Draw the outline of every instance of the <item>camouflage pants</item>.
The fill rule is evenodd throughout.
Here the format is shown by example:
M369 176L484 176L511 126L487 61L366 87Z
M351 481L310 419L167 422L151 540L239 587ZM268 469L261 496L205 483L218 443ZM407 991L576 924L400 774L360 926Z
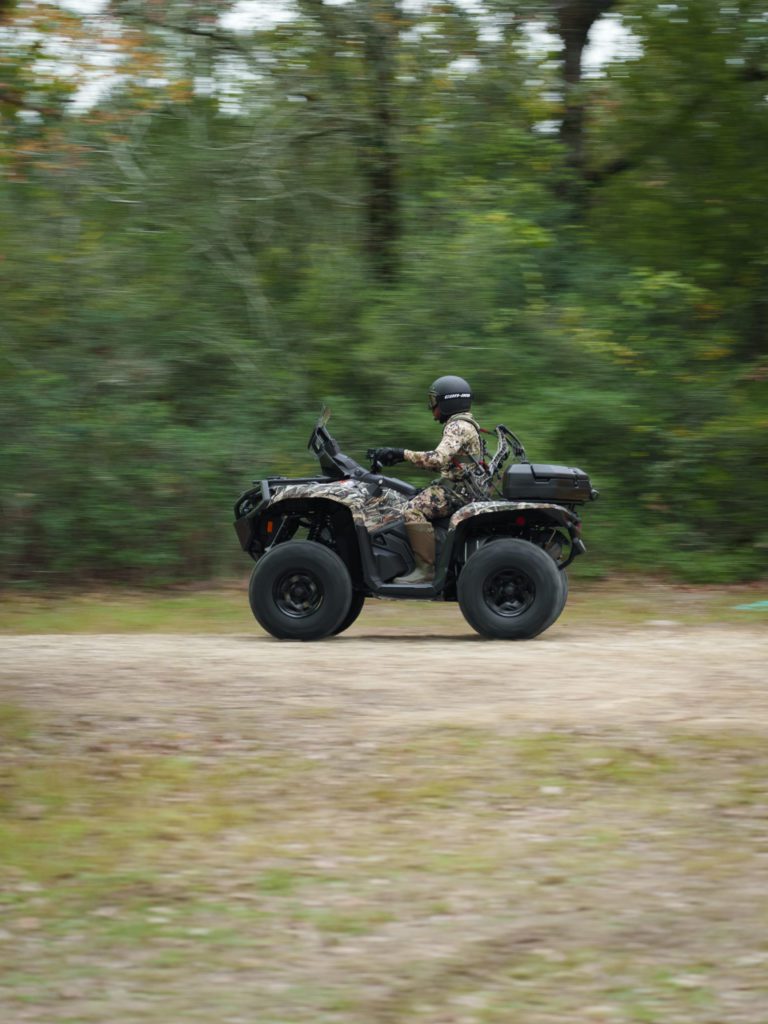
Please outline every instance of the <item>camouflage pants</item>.
M404 520L406 524L424 523L451 514L460 505L441 485L434 484L427 487L407 503L403 511Z

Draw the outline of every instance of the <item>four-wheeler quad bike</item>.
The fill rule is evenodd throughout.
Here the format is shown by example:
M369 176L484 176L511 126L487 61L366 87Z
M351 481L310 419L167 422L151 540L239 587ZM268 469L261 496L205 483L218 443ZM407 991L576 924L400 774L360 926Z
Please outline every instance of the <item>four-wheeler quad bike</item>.
M392 581L411 572L415 564L402 516L403 505L420 490L405 481L380 475L373 449L370 472L344 453L326 428L330 412L324 410L310 437L309 447L319 459L322 475L296 479L273 477L259 481L236 501L234 524L241 546L256 561L248 593L253 614L266 631L280 639L315 640L344 632L359 616L366 596L457 601L467 621L479 633L490 638L529 639L549 628L561 614L568 594L566 568L584 549L576 506L598 497L586 473L576 468L528 463L521 442L504 425L495 428L499 448L488 463L475 463L465 482L470 501L447 518L434 521L437 555L434 583L404 585ZM512 451L518 461L503 468Z

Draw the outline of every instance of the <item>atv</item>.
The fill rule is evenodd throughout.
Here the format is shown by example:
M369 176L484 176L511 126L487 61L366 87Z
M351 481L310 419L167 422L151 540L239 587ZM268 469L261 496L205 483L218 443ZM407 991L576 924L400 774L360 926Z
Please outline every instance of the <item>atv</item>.
M577 506L598 497L586 473L577 468L529 463L519 439L503 425L496 426L497 450L490 460L475 463L464 482L467 501L450 516L435 521L436 572L432 583L402 584L392 581L413 571L415 563L403 520L403 507L420 489L405 481L381 475L375 449L369 450L370 470L343 453L326 426L331 413L325 408L312 431L308 447L318 458L322 475L298 478L272 477L258 481L236 501L234 526L241 546L256 562L249 585L250 608L260 625L275 638L310 641L340 634L358 618L366 597L456 601L468 623L484 637L516 640L533 638L549 628L563 612L568 592L567 566L584 550ZM504 467L511 453L517 461Z

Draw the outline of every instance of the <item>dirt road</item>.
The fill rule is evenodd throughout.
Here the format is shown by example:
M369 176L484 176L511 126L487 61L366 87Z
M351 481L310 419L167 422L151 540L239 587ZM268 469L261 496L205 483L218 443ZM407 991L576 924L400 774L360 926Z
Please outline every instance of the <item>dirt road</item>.
M247 721L269 728L275 742L286 729L293 745L315 736L367 736L436 724L489 725L506 729L608 726L629 732L659 724L698 727L768 729L768 637L764 631L728 627L688 628L649 626L632 630L558 628L533 643L486 642L469 633L463 635L399 636L368 635L360 625L343 638L316 644L278 642L263 636L173 636L153 635L0 637L0 658L5 691L26 706L79 717L125 733L173 729L196 732L209 729L211 718L240 727Z

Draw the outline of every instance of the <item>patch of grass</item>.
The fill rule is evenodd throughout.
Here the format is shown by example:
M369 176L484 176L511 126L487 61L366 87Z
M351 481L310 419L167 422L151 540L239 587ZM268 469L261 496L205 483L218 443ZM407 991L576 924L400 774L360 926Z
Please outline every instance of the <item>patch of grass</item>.
M658 785L661 777L673 771L675 766L668 754L640 747L597 743L587 738L553 733L545 733L514 741L514 747L522 762L536 772L558 778L562 781L575 781L588 786L600 783Z
M737 610L737 605L756 601L768 595L768 582L725 586L688 586L663 582L657 579L640 576L612 578L600 581L581 580L576 572L573 577L563 621L572 624L594 624L639 626L656 621L672 621L686 626L707 625L719 623L753 626L765 620L765 615Z
M41 883L87 874L95 889L108 888L115 882L108 868L152 850L159 864L175 862L174 845L194 846L240 826L253 826L258 814L247 797L248 790L257 784L261 803L282 790L285 777L302 771L302 764L294 758L278 759L272 754L261 763L254 756L212 768L184 757L122 756L112 753L95 760L78 757L64 759L36 756L4 766L0 775L3 819L0 823L0 846L5 866ZM277 871L271 879L273 885L287 884Z
M289 894L294 892L296 888L301 882L301 878L294 872L284 869L275 868L262 873L256 880L256 886L260 891L268 893Z
M389 923L396 919L393 911L382 908L367 907L355 911L351 910L312 908L306 909L300 912L298 917L310 924L319 931L324 932L352 936L358 936L368 934L382 925Z
M33 717L28 710L13 704L0 702L0 744L15 744L24 742L32 735Z
M246 590L233 588L190 594L176 594L172 592L144 593L127 593L115 590L104 593L66 595L45 597L7 594L0 598L0 631L8 633L132 633L137 632L160 633L238 633L260 631L249 610Z
M302 758L293 747L256 753L235 747L166 756L100 744L87 753L68 751L66 738L36 714L3 774L2 896L2 959L10 979L0 997L0 1018L43 1024L68 1016L82 1024L110 1020L209 1022L212 1018L318 1024L435 1024L576 1021L624 1024L729 1019L728 992L738 999L741 1021L762 1024L767 995L762 878L768 753L761 736L658 734L644 740L613 735L546 732L512 737L491 728L429 728L380 742L351 760ZM146 1004L120 1003L132 993L154 995Z
M21 634L92 633L169 633L262 634L250 612L247 600L247 583L245 579L237 583L184 592L175 591L133 592L114 588L103 592L39 595L7 591L0 596L0 632ZM750 626L766 621L765 611L738 611L735 606L767 598L768 583L730 586L696 587L669 584L647 577L615 577L599 581L583 578L574 570L567 607L555 630L575 625L641 626L653 620L672 620L683 625L706 625L720 622ZM430 631L462 635L471 633L456 604L370 600L349 636L386 635L392 631L428 636Z

